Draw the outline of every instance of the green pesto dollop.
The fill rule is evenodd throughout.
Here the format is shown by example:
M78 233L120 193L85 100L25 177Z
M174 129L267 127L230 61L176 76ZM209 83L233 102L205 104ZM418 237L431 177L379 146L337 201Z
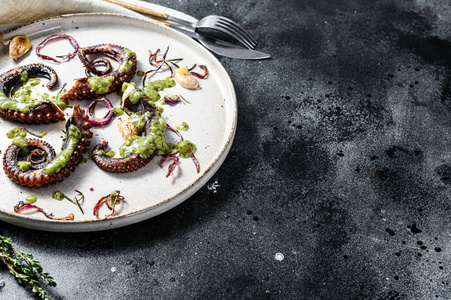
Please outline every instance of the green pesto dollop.
M63 193L60 191L56 191L52 193L52 197L53 199L61 201L62 200L65 198Z
M20 79L22 83L26 83L27 82L29 78L28 77L28 73L27 71L23 71L22 73L21 71L20 78Z
M29 195L28 197L27 195L25 202L26 200L26 202L31 204L36 202L37 200L37 196L33 195Z
M3 92L0 93L0 108L6 110L10 110L17 111L25 113L29 113L31 108L35 107L39 105L45 100L49 98L49 95L45 93L38 93L34 87L41 82L39 78L30 78L27 72L25 71L20 74L20 79L23 85L17 89L12 95L11 97L7 97L5 93Z
M136 57L136 53L127 48L124 48L124 52L125 56L126 59L130 59L132 57Z
M176 129L180 130L185 131L189 128L188 124L186 122L182 122L179 126L176 126Z
M43 170L44 174L50 175L59 172L67 164L75 149L78 144L79 140L81 139L82 135L79 129L74 125L69 125L68 131L69 141L67 147L58 154L53 161L46 165Z
M138 132L142 132L144 129L147 119L150 118L150 112L145 113L147 114L142 115L138 112L131 115L130 116L128 120L132 123Z
M135 86L135 83L133 82L127 83L129 82L124 82L122 85L121 89L121 93L124 93L129 86L131 85Z
M31 101L26 103L20 102L15 99L7 97L5 93L0 92L0 109L17 111L25 113L29 113L30 112L30 108L35 107L41 104L43 102L39 101Z
M100 151L96 151L92 153L96 155L106 156L111 158L115 156L115 151L110 151L106 152L103 150L98 150Z
M196 145L190 141L186 140L183 140L175 144L175 149L179 150L179 153L180 157L185 158L187 158L191 156L190 150L193 153L195 153L197 149Z
M33 135L41 138L47 135L47 131L42 131L37 134L29 131L25 128L14 128L10 130L6 133L7 138L14 139L18 138L21 139L25 138L27 135L27 133L29 133Z
M31 162L25 161L19 161L17 164L18 167L20 171L24 172L28 171L31 167Z
M26 140L22 138L16 138L18 139L14 139L12 143L17 146L24 151L28 152L28 144Z
M115 108L113 108L113 112L115 116L122 116L124 113L123 109L119 107Z
M131 69L133 65L132 61L123 61L119 67L118 70L122 72L129 72Z
M124 144L120 146L119 153L121 157L127 157L135 154L139 155L143 157L148 157L154 153L160 156L170 153L171 147L167 145L164 137L166 129L166 123L163 118L158 116L153 119L151 123L150 129L150 133L146 136L131 136Z
M93 76L88 79L88 83L92 89L96 94L104 94L108 93L109 89L116 78L113 76L109 76L104 78L97 76Z
M144 93L142 91L138 90L134 90L130 92L129 97L130 101L132 104L136 104L139 103L140 99L144 97Z
M24 128L13 128L6 133L7 138L13 139L12 143L27 153L28 151L28 144L25 138L27 134L27 130Z
M69 107L69 104L67 100L62 100L61 97L65 94L63 93L59 93L55 99L55 96L52 100L52 102L56 105L63 111L68 107Z
M9 130L6 135L8 139L9 138L11 139L20 138L25 138L27 134L27 132L25 128L12 128L14 129Z
M150 82L146 83L142 90L149 99L154 102L158 101L161 97L159 93L158 92L166 88L170 88L176 85L175 80L169 77L168 77L162 80L157 80Z

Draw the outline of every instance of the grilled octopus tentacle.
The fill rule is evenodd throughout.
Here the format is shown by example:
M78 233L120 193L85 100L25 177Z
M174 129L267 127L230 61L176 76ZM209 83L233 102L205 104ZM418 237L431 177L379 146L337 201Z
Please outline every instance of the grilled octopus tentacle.
M47 86L48 90L56 86L58 79L56 72L51 67L40 64L30 64L15 68L3 74L0 78L0 93L3 93L2 98L0 101L0 117L10 121L29 124L46 124L52 122L57 122L64 119L64 114L59 107L49 100L45 100L40 103L41 104L28 106L28 110L13 109L8 103L14 102L18 103L17 101L9 98L15 86L20 82L23 72L27 72L29 77L34 77L39 76L49 79ZM26 104L17 106L27 106Z
M108 147L108 141L104 141L94 147L92 157L95 163L102 169L106 171L117 173L126 173L134 171L146 165L153 159L153 155L146 158L140 156L135 154L131 156L123 158L111 158L105 155L93 154L101 150L105 151Z
M136 56L127 49L120 46L109 44L100 45L82 48L78 49L78 55L81 61L89 73L96 74L102 79L113 76L114 80L106 93L96 93L88 82L89 77L75 79L71 84L67 92L60 98L63 100L88 100L114 92L120 88L124 82L129 82L134 76L136 72L137 64ZM110 68L108 63L105 63L107 68L105 71L100 71L96 69L95 65L105 61L101 59L98 59L91 62L86 56L92 54L102 54L116 61L121 65L125 62L131 62L131 65L129 69L123 69L119 68L112 72L108 72Z
M86 57L83 58L86 59L86 63L82 59L83 64L85 65L89 65L93 66L89 68L87 67L85 71L86 76L90 77L94 75L98 75L99 76L107 74L111 72L112 67L111 62L107 59L103 58L99 58L94 60L91 62L88 61ZM99 65L104 67L104 70L99 70L94 66Z
M135 154L128 157L120 158L111 158L105 155L95 154L102 150L106 150L108 146L108 142L105 141L95 146L92 152L93 161L103 170L116 173L126 173L134 171L148 164L154 157L154 155L145 158ZM147 112L151 112L151 116L146 123L144 135L148 135L151 122L151 119L156 116L156 108L149 104L149 99L146 97L141 98L137 104L132 104L129 98L131 91L137 89L133 86L131 86L124 92L122 103L123 108L132 113L140 112L143 114Z
M77 127L81 135L71 155L69 160L60 170L50 174L46 174L44 168L54 160L56 156L54 151L50 145L43 141L35 139L25 139L28 143L28 153L17 146L13 144L8 147L3 158L3 168L6 174L11 180L17 184L25 187L34 188L46 187L60 182L72 172L73 172L82 159L88 148L92 134L90 130L91 126L83 109L82 110L77 103L74 107L72 116L68 121L68 123ZM28 161L32 164L28 171L21 171L18 166L18 161ZM68 138L66 135L66 141ZM66 132L67 135L70 133Z

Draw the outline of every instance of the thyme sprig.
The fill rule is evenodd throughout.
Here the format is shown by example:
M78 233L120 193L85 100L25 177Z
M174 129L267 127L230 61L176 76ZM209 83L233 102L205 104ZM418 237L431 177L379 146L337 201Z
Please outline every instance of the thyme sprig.
M16 250L13 245L11 239L5 237L0 235L0 256L6 266L19 283L29 288L37 296L44 300L50 299L45 290L40 285L37 279L40 278L51 287L55 287L56 283L49 273L44 271L38 260L34 259L31 253L28 253Z

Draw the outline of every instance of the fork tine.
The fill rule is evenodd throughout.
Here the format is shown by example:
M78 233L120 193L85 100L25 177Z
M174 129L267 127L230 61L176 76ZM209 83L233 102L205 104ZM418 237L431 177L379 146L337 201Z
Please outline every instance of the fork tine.
M254 46L249 40L245 38L233 28L229 26L225 26L224 24L218 22L218 23L215 24L215 28L219 31L220 31L234 38L244 45L248 48L252 49L255 47Z
M217 22L217 27L221 28L224 32L229 34L233 36L242 43L246 45L247 45L248 48L254 49L257 44L257 42L243 29L234 22L225 18L221 17Z
M241 35L249 41L253 46L254 48L257 44L257 41L249 34L238 24L234 21L225 17L219 15L218 22L228 25L233 28L236 32L236 33Z
M248 40L244 38L240 35L236 33L234 29L223 25L218 23L218 24L215 25L216 30L217 30L227 35L232 37L245 46L250 49L254 49L254 47Z
M237 33L236 33L234 29L219 23L215 25L215 29L227 35L232 37L241 43L248 48L253 49L254 49L254 47L248 40L243 38L242 36Z

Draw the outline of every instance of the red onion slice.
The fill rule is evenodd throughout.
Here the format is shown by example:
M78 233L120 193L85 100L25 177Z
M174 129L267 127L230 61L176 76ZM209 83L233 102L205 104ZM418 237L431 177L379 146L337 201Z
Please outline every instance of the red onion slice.
M75 56L79 48L79 46L76 40L72 37L68 35L64 34L56 34L48 37L36 47L36 52L37 56L38 56L45 60L49 60L57 63L61 63L69 60ZM68 54L61 59L59 60L49 56L41 54L40 52L44 45L46 45L48 42L56 40L60 40L61 39L68 39L71 44L74 48L74 52Z
M177 95L173 95L169 94L164 96L164 102L170 105L174 105L181 101L180 97Z
M121 195L119 190L115 190L110 194L101 198L97 203L94 208L93 213L96 216L98 216L98 212L101 205L105 202L110 210L112 210L110 214L105 215L105 219L111 216L115 213L115 207L117 203L118 205L121 201L125 201L125 198Z
M199 65L199 69L200 68L204 71L203 74L198 73L193 71L191 72L190 73L190 74L195 76L199 78L200 79L205 79L208 74L208 70L206 66L204 65ZM192 69L193 69L196 67L194 66Z
M43 214L48 218L54 220L74 220L74 216L71 212L68 216L64 217L55 217L54 218L53 213L49 213L45 212L42 208L38 207L38 206L23 202L24 201L19 201L19 202L14 208L14 212L20 214L26 211L33 210L35 210L42 213Z
M100 127L109 124L109 123L114 115L113 108L113 107L110 101L105 97L102 97L104 98L94 100L89 106L86 112L86 114L88 117L88 121L95 127ZM96 105L99 102L105 102L107 106L109 111L107 115L103 118L99 119L94 117L94 112Z

